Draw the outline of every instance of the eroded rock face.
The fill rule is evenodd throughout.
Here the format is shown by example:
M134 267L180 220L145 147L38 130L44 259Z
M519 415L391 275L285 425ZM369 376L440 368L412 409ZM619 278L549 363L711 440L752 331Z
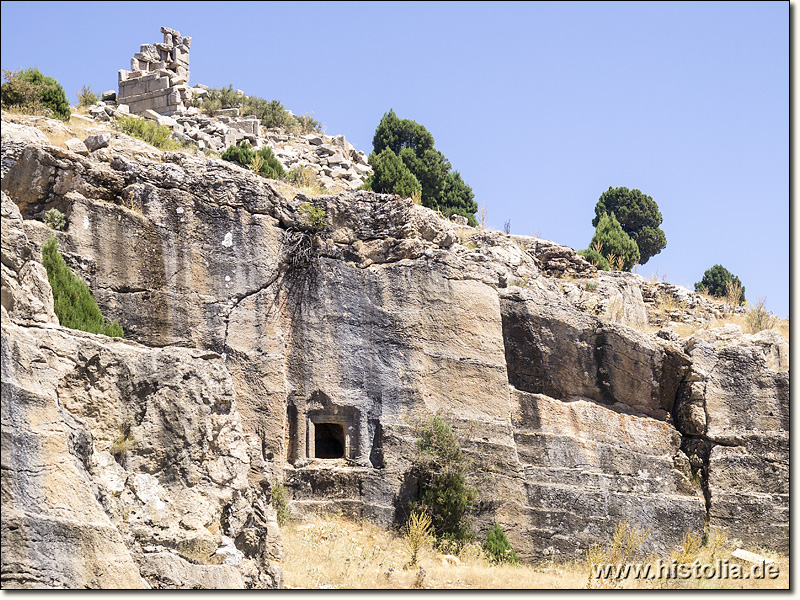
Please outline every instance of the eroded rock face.
M283 480L290 489L294 512L335 509L389 524L403 517L415 488L408 475L415 450L414 425L435 413L447 415L475 463L474 482L481 489L475 523L481 535L497 520L521 557L573 556L595 541L604 542L621 520L651 531L646 550L665 552L678 545L685 530L702 530L705 517L733 523L732 508L740 497L738 519L749 538L783 535L787 458L780 452L789 430L781 412L788 397L788 375L774 372L784 364L789 350L768 334L740 338L734 349L666 341L625 326L647 322L644 280L637 276L599 273L570 249L550 242L458 227L408 200L365 192L286 199L266 180L232 164L174 153L132 155L117 138L87 158L45 147L3 145L4 189L22 209L26 234L37 249L51 232L35 219L53 205L68 214L68 228L57 236L68 264L85 278L106 315L121 322L132 339L149 346L190 346L201 354L193 359L214 363L223 398L234 397L243 424L230 427L255 445L224 445L250 457L248 488L238 474L222 486L241 491L236 502L258 514L260 481ZM188 448L208 443L188 436L187 418L197 427L216 417L199 406L169 414L154 391L147 394L154 431L174 421L181 424L175 450L153 451L160 464L174 455L182 457L180 477L194 478L191 466L204 460ZM168 558L158 576L148 575L181 537L167 525L153 539L154 550L135 560L141 573L153 586L192 580L183 564ZM133 453L125 464L105 462L111 481L117 468L150 475L159 480L128 478L131 502L151 502L166 483ZM176 556L189 560L254 537L220 532L195 536ZM738 483L773 468L769 496L747 493ZM90 419L73 386L65 389L71 413ZM208 462L209 497L219 500L217 467ZM324 211L324 228L309 223L309 204ZM725 479L718 465L736 463L739 475ZM770 457L755 462L756 444L768 444ZM97 425L109 445L116 422ZM122 500L105 510L112 518L127 506ZM175 366L175 389L185 387ZM765 513L775 526L758 524ZM237 571L248 586L249 570Z
M704 476L709 505L709 523L713 527L726 529L731 536L753 545L773 548L781 552L788 552L789 462L789 399L788 341L772 330L752 335L743 334L735 325L695 334L686 342L687 352L692 360L690 373L682 387L676 409L679 427L707 452Z
M628 328L602 321L561 303L546 303L523 292L513 291L503 295L502 308L506 357L510 383L519 390L542 394L561 399L586 398L609 406L622 405L661 420L668 419L679 383L688 364L688 358L679 351L655 338L643 335Z
M218 355L205 351L179 348L149 349L138 344L61 328L52 310L52 294L43 268L25 235L17 209L3 193L2 418L2 491L3 587L114 588L167 587L279 587L282 573L269 563L281 553L274 511L268 506L268 489L257 441L243 432L230 377Z

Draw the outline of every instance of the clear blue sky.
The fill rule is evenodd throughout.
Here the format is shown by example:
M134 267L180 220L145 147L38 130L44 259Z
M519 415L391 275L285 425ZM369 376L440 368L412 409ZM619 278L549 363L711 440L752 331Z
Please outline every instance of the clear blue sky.
M638 271L647 277L655 273L690 289L708 267L720 262L743 281L749 301L764 295L769 308L784 318L789 315L789 2L454 3L2 2L2 69L36 67L61 82L73 104L83 84L99 92L117 87L117 70L126 68L140 44L160 41L162 24L192 37L191 82L217 87L231 84L250 95L279 100L296 114L313 113L331 135L344 134L357 148L369 153L374 129L388 109L424 125L488 211L491 226L498 229L510 218L512 233L540 232L543 237L580 249L589 245L596 200L609 186L636 188L653 197L661 209L668 246Z

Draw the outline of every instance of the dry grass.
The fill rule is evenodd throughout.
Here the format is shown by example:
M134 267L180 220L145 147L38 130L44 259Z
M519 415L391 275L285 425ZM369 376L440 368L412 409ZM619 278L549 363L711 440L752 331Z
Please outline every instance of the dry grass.
M282 564L286 585L295 588L331 587L349 589L408 589L418 587L434 589L481 589L516 588L573 589L583 587L586 581L586 571L577 570L568 572L558 568L534 568L505 565L495 566L484 558L478 545L469 546L460 554L460 565L443 564L446 560L428 545L420 549L416 567L406 568L411 562L411 549L407 541L396 532L365 522L355 522L338 516L315 516L307 518L303 524L292 523L282 530L285 557ZM418 586L420 566L425 575Z
M706 330L722 327L728 324L734 324L740 326L744 333L752 333L747 314L734 314L723 318L715 319L703 324L691 323L679 323L670 327L680 336L683 337L689 337L697 331ZM788 340L790 328L788 319L781 319L775 318L771 328ZM663 325L647 326L645 333L656 333Z
M534 565L494 565L485 559L478 545L467 546L459 557L461 564L451 564L428 545L419 550L418 564L410 569L411 550L405 538L398 533L367 522L358 522L338 516L308 516L304 521L291 523L282 529L285 558L282 564L286 586L293 588L390 589L411 589L417 587L435 589L584 589L589 583L589 565L585 560ZM777 560L781 576L775 580L673 580L661 579L642 581L629 579L613 587L642 589L715 588L789 588L789 560L760 549L752 549L765 556ZM742 544L735 541L729 542L726 537L712 534L709 545L697 548L695 537L688 537L688 548L678 549L664 563L683 553L710 565L717 559L731 559L731 552ZM640 560L655 564L655 556ZM637 545L635 541L626 545Z
M12 116L25 117L25 122L40 130L48 139L51 145L66 149L65 141L74 138L84 139L90 134L88 130L102 128L103 124L84 116L73 110L69 123L41 116L27 114L17 111L4 109L3 112Z
M730 298L717 298L706 293L696 292L703 298L718 305L724 316L713 319L705 323L680 323L670 326L680 337L688 337L700 330L707 330L733 324L740 326L744 333L755 333L763 329L773 329L789 341L789 319L781 319L765 310L764 301L761 297L755 305L745 303L748 307L748 313L733 313L731 309L732 305L729 300L739 296L740 292L735 288L729 288ZM657 313L659 324L640 328L646 333L655 333L669 322L675 319L682 319L687 309L686 303L679 303L669 295L660 293ZM651 277L651 282L657 282L657 274Z

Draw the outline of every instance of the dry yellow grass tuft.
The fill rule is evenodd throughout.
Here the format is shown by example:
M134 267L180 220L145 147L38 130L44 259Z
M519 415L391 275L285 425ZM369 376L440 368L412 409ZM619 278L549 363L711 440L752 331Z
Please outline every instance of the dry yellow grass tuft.
M586 588L589 582L590 567L584 559L564 562L520 565L494 565L486 560L478 544L468 545L456 559L436 553L429 545L420 549L416 566L410 567L411 549L401 534L364 521L356 521L339 516L313 515L282 528L284 551L283 567L285 587L306 589L325 588L350 589L579 589ZM789 588L789 559L760 549L753 550L777 562L781 572L778 579L743 580L659 579L638 581L632 578L617 583L612 587L641 589L754 588ZM730 553L742 543L728 540L724 534L712 533L707 545L697 548L693 536L685 538L692 546L678 551L662 561L667 563L681 554L690 554L702 563L713 564L716 559L734 561ZM655 564L656 556L635 560ZM633 547L637 544L635 540L626 544Z
M292 523L282 530L285 557L282 564L286 585L292 588L308 588L329 587L349 589L409 589L417 587L435 589L491 589L514 588L574 589L585 586L586 571L576 570L567 572L560 568L541 567L537 569L505 565L495 566L484 558L479 545L467 546L459 556L457 562L436 552L429 546L420 548L416 567L404 568L411 563L411 549L402 536L395 531L387 530L367 522L357 522L337 516L311 516L301 523Z

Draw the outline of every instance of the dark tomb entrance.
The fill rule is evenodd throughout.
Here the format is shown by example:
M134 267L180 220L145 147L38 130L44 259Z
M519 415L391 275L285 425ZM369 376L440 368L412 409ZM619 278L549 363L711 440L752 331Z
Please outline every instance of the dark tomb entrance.
M324 459L336 459L344 457L345 447L345 443L344 428L342 424L334 423L314 423L314 432L315 458Z

